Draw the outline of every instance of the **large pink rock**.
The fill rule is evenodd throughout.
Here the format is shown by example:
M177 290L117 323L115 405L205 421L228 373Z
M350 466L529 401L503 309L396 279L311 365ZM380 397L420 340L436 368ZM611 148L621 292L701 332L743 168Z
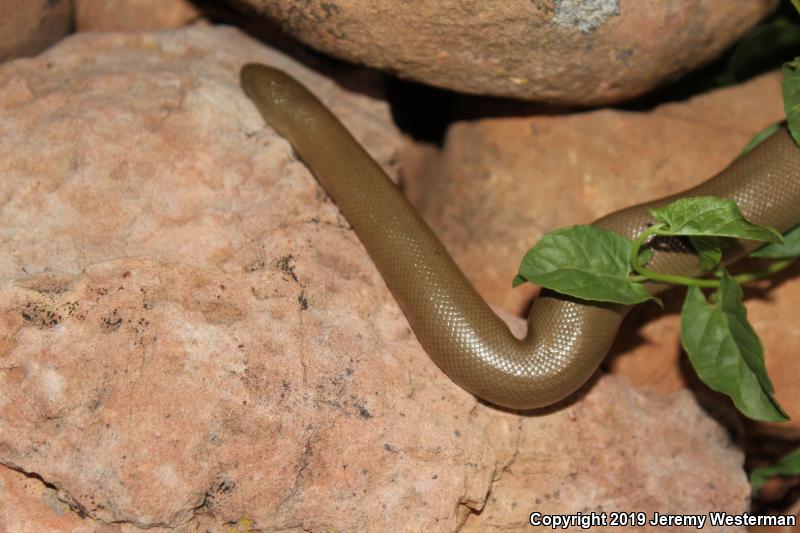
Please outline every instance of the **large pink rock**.
M35 55L68 34L72 28L73 6L73 0L0 0L0 62L18 57Z
M518 524L535 504L550 510L601 506L610 496L623 508L686 510L720 508L744 512L749 492L739 451L731 447L724 432L687 395L667 398L640 394L618 379L599 377L569 403L536 413L506 413L483 404L453 384L427 357L358 240L286 142L267 127L237 85L238 68L247 61L263 61L292 71L329 103L380 162L394 171L401 138L367 76L349 77L362 88L355 94L230 28L194 28L155 34L77 34L38 58L0 66L0 376L0 480L0 526L12 531L69 527L78 512L95 531L124 533L147 527L193 531L266 530L453 531L464 524L479 524L478 509L498 523ZM687 477L704 480L697 490L684 487ZM550 494L544 504L530 501L531 494ZM553 494L553 479L564 478L562 491ZM24 486L23 475L44 485ZM569 475L582 469L574 485ZM699 490L711 484L722 491Z
M777 6L777 0L753 0L746 2L713 2L706 0L673 0L668 2L633 0L507 0L500 2L449 0L430 2L399 2L392 0L331 0L323 2L284 0L241 0L303 42L326 53L435 86L472 93L582 105L615 102L631 98L711 60Z

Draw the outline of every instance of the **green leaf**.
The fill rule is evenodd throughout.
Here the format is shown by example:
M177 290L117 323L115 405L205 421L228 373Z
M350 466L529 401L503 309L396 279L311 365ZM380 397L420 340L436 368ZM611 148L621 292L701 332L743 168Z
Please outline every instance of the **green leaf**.
M654 255L654 251L650 248L642 247L639 251L638 257L640 265L645 265L652 259Z
M699 257L700 267L701 272L707 273L711 271L720 263L722 256L722 242L720 238L714 237L707 237L696 236L688 238Z
M800 256L800 224L783 235L784 240L783 244L774 243L768 244L757 250L750 255L753 257L779 259L786 259Z
M800 0L791 0L792 3L795 8L799 13L800 11Z
M753 492L756 492L762 488L769 477L778 476L789 476L800 475L800 447L782 458L773 466L757 468L752 471L750 475L750 481Z
M789 418L773 397L773 386L767 375L761 342L748 322L746 309L741 303L742 293L741 288L724 270L715 301L709 305L700 289L696 287L689 288L681 313L681 342L700 379L712 389L730 396L740 412L753 419L768 421L785 421Z
M545 235L524 257L517 276L514 281L514 287L525 280L567 295L581 299L626 304L635 304L651 299L657 300L650 295L642 284L629 281L629 259L632 242L616 233L593 226L580 225L554 231Z
M783 75L782 89L783 93L784 107L787 119L788 128L792 136L796 143L800 144L800 72L797 71L800 66L800 58L796 58L792 61L784 64L782 69Z
M762 130L755 135L745 146L742 150L739 155L740 157L750 151L763 141L768 138L780 129L781 123L776 123Z
M776 230L751 223L744 218L735 202L728 200L709 196L683 198L662 207L649 210L659 223L665 224L667 234L678 236L700 236L729 237L771 242L782 242L782 237Z

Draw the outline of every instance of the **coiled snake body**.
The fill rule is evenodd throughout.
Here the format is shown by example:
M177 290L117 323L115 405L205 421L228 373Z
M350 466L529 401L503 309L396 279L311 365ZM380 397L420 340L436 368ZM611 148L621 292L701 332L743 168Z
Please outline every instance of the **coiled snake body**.
M280 70L252 63L241 69L241 85L268 123L280 134L287 138L350 223L382 275L427 353L453 381L479 398L504 407L522 409L546 406L566 397L589 379L607 352L629 307L619 305L597 304L571 299L543 290L530 311L526 339L516 339L468 281L434 233L379 166L326 107L302 85ZM800 223L800 150L783 128L713 178L678 195L618 211L594 223L633 239L653 221L647 208L684 196L715 196L735 200L748 220L785 231ZM657 252L648 266L654 270L687 275L697 275L697 257L677 244L669 251ZM759 244L741 240L725 257L730 262ZM651 286L651 291L658 292L663 287Z

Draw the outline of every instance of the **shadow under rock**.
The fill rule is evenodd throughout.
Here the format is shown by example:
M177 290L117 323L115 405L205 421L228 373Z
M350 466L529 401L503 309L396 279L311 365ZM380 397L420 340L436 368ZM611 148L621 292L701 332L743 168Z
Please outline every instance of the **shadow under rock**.
M442 146L448 127L455 122L470 121L485 119L522 117L569 114L579 108L490 96L474 95L452 91L394 77L388 77L388 86L387 95L396 123L401 130L416 140Z
M647 324L666 315L672 315L679 314L683 303L684 291L679 288L673 288L659 296L664 304L663 310L653 302L646 302L636 306L630 311L621 324L620 329L602 365L607 370L614 359L624 357L627 353L648 342L646 338L639 333Z
M231 1L236 10L208 8L213 22L235 25L250 36L298 61L308 68L316 71L332 79L344 89L378 99L386 99L390 106L395 123L401 131L416 140L441 146L448 126L454 122L487 118L516 117L546 114L564 114L575 109L551 106L547 104L496 97L466 94L413 81L399 78L389 69L379 70L350 63L317 51L307 46L285 32L280 26L241 0ZM218 8L218 3L212 1L198 2L197 6L208 5Z
M252 37L292 57L306 66L331 78L338 84L349 91L364 94L373 98L386 99L390 104L395 122L402 131L413 139L441 146L448 127L455 122L494 118L524 117L534 115L556 115L591 109L599 106L560 106L498 97L466 94L398 78L390 69L385 72L352 64L316 51L290 36L278 25L243 0L233 0L227 5L215 0L194 0L194 4L211 22L235 25ZM743 81L780 65L789 56L784 44L777 48L761 47L746 55L748 60L743 62L741 48L746 45L753 51L753 37L778 19L798 19L791 6L782 5L775 13L740 41L732 46L716 60L705 67L686 74L638 98L618 104L617 108L632 111L648 111L664 103L687 99L695 95L727 85Z

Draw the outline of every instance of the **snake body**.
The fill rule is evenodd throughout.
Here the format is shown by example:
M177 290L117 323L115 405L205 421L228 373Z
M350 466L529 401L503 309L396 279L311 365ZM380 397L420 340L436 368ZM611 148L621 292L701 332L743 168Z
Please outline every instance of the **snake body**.
M345 216L376 265L427 353L455 383L487 402L514 409L536 408L557 402L579 388L595 372L611 345L629 307L580 301L543 290L529 313L527 337L518 340L471 285L435 234L389 178L332 113L306 88L281 70L250 63L241 69L241 86L268 123L288 140ZM680 194L618 211L594 223L633 239L653 221L648 209L683 196L715 196L736 200L743 214L753 222L785 231L800 223L800 150L783 128L713 178ZM676 239L655 254L648 267L655 270L686 275L697 275L698 258ZM724 256L728 262L753 249L758 243L739 241ZM652 293L664 288L650 285Z

